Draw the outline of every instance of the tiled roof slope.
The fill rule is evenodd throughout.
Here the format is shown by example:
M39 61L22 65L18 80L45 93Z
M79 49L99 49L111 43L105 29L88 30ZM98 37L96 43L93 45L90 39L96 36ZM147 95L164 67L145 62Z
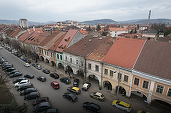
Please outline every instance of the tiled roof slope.
M138 71L146 73L157 76L162 78L169 79L171 80L171 44L169 43L156 41L152 41L148 40L144 46L144 47L135 65L134 69Z
M32 44L38 45L42 42L45 40L43 39L45 39L51 34L48 32L42 32L44 33L40 33L40 35L33 40Z
M132 69L141 50L145 42L145 40L134 39L126 38L117 37L114 43L108 52L103 60L103 62L114 65L122 67L129 69Z
M45 49L49 49L56 41L57 40L64 34L64 32L56 31L54 32L47 38L52 37L52 39L45 45Z
M41 34L39 33L33 32L28 38L24 40L24 44L25 43L29 44L32 43L35 39L36 38Z
M68 46L78 31L79 30L74 29L70 29L66 34L64 38L59 45L60 47L61 48L57 47L56 51L60 52L64 52L62 51L65 50ZM68 41L65 41L66 40ZM62 48L63 48L63 49L62 50Z
M91 36L87 36L85 37L76 43L65 50L63 51L73 54L78 55L84 57L86 57L95 50L103 43L111 37L107 36L109 37L101 37L103 36L95 37Z
M48 49L55 51L58 46L65 36L65 35L64 33L61 37L60 36L58 40L55 40L57 41L53 43L53 45Z
M19 36L18 39L21 43L22 42L28 38L32 33L26 32L25 32Z
M101 62L104 58L108 51L111 47L113 44L114 40L115 39L111 37L111 38L106 41L105 43L101 44L101 46L97 48L98 49L93 52L88 56L87 55L87 59L88 59Z
M129 31L125 28L119 28L113 27L109 27L109 31Z

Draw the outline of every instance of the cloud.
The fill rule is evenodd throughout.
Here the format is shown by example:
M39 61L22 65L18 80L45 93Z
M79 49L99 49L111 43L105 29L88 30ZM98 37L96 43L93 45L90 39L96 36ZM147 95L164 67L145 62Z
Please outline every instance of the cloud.
M12 19L27 18L28 20L44 22L42 21L59 21L69 19L81 21L88 20L97 19L108 18L119 21L121 20L138 19L143 18L143 19L148 17L148 14L149 10L152 10L151 18L171 18L170 12L171 8L171 1L169 0L155 1L157 0L59 0L7 0L1 0L0 3L0 11L1 9L0 15L1 15L0 19Z

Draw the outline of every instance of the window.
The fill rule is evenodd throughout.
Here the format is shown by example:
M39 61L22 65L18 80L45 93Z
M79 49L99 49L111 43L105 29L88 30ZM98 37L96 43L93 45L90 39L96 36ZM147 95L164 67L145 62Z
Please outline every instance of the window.
M51 57L53 57L53 53L51 53Z
M138 86L139 84L139 79L137 78L135 78L134 82L135 83L133 84Z
M95 67L96 72L97 71L99 71L99 66L97 64Z
M72 58L70 58L70 63L72 63Z
M59 55L57 53L57 59L59 59Z
M163 89L164 87L160 85L157 85L157 87L156 92L162 94L163 93Z
M144 81L143 84L143 88L148 89L148 86L149 82L148 81Z
M105 69L105 70L104 74L107 75L108 75L108 69Z
M110 70L110 76L113 77L113 72L114 71Z
M67 62L67 55L65 58Z
M83 64L85 63L81 62L81 66L85 65Z
M127 82L128 82L128 76L126 75L124 75L124 81Z
M167 96L171 97L171 88L169 88L167 95Z
M121 80L122 76L122 74L120 73L118 73L118 80Z
M62 60L62 55L60 55L60 60Z
M78 64L78 60L76 60L76 64Z
M88 69L91 69L91 64L88 64Z

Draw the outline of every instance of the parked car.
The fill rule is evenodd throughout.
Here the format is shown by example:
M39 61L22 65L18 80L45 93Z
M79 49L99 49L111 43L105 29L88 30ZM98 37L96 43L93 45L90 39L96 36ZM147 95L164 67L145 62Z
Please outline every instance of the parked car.
M112 106L114 106L118 108L127 112L131 112L131 105L128 104L122 101L116 100L115 99L112 103Z
M101 107L98 105L94 103L90 102L84 102L83 105L83 109L88 110L94 113L100 113L101 111Z
M103 94L99 92L94 92L90 94L90 97L98 100L103 101L105 100L105 98Z
M46 111L46 110L51 108L51 103L49 102L43 102L35 106L33 112L41 112Z
M6 70L6 69L14 67L11 65L6 65L2 67L2 70Z
M55 89L59 89L60 87L59 83L57 81L53 81L52 83L51 81L51 86Z
M44 82L46 81L46 77L40 76L36 78L38 79L37 80Z
M39 70L43 69L42 68L40 65L36 65L35 68Z
M30 60L26 60L26 64L27 63L31 64L31 61Z
M68 86L67 91L77 94L77 95L81 93L81 90L77 87L71 87L73 86L69 87Z
M59 110L55 108L51 109L46 109L48 110L42 113L59 113Z
M24 76L24 77L32 79L34 78L34 75L32 74L27 74L25 75Z
M33 63L32 66L35 67L39 64Z
M78 100L77 96L74 94L70 92L67 92L63 94L63 97L71 101L72 102L74 102Z
M74 87L78 87L79 85L79 79L74 79L73 84Z
M83 84L82 90L85 91L86 91L90 88L91 84L92 83L87 82Z
M47 69L43 69L42 72L46 73L44 74L49 74L51 72Z
M14 87L15 86L16 87L22 86L21 85L30 83L30 81L28 80L22 80L22 81L15 83Z
M11 79L13 77L22 76L22 73L20 72L15 72L15 73L10 75Z
M60 81L66 84L70 84L71 80L70 82L69 78L64 77L60 79Z
M138 110L140 111L137 111L137 113L151 113L147 111Z
M29 88L33 88L33 84L29 83L30 84L23 84L23 85L18 87L17 90L17 91L21 91L26 89Z
M30 100L35 99L39 97L40 97L40 96L39 92L32 92L24 96L24 100Z
M19 71L15 69L15 70L10 71L12 72L8 72L8 75L14 74L15 72L19 72Z
M7 73L12 71L16 69L14 68L8 68L4 71Z
M24 61L27 61L25 60L27 59L22 56L19 58Z
M32 92L37 92L37 89L35 88L28 88L22 91L20 91L20 95L22 95L20 96L28 94Z
M40 97L36 99L35 99L32 104L34 105L34 106L43 102L49 102L49 97Z
M26 80L26 78L18 78L13 81L14 84L23 80Z
M29 63L25 63L24 66L26 67L30 67L30 64Z
M59 77L60 76L56 73L50 73L50 76L53 78L58 79Z

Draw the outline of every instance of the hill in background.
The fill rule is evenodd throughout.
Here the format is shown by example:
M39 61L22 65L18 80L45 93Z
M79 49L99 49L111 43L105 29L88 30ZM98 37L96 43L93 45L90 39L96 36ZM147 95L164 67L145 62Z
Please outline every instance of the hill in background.
M95 20L91 20L87 21L79 22L79 24L87 24L91 25L104 24L135 24L146 25L148 23L148 19L139 19L124 21L115 21L111 19L99 19ZM155 24L153 23L160 24L164 24L171 25L171 19L150 19L150 24ZM14 24L19 25L19 20L0 20L0 24L9 24L7 25ZM54 24L55 22L56 21L43 22L45 23L41 22L38 22L28 21L28 24L31 25L39 25L50 24ZM57 20L56 22L58 22Z

